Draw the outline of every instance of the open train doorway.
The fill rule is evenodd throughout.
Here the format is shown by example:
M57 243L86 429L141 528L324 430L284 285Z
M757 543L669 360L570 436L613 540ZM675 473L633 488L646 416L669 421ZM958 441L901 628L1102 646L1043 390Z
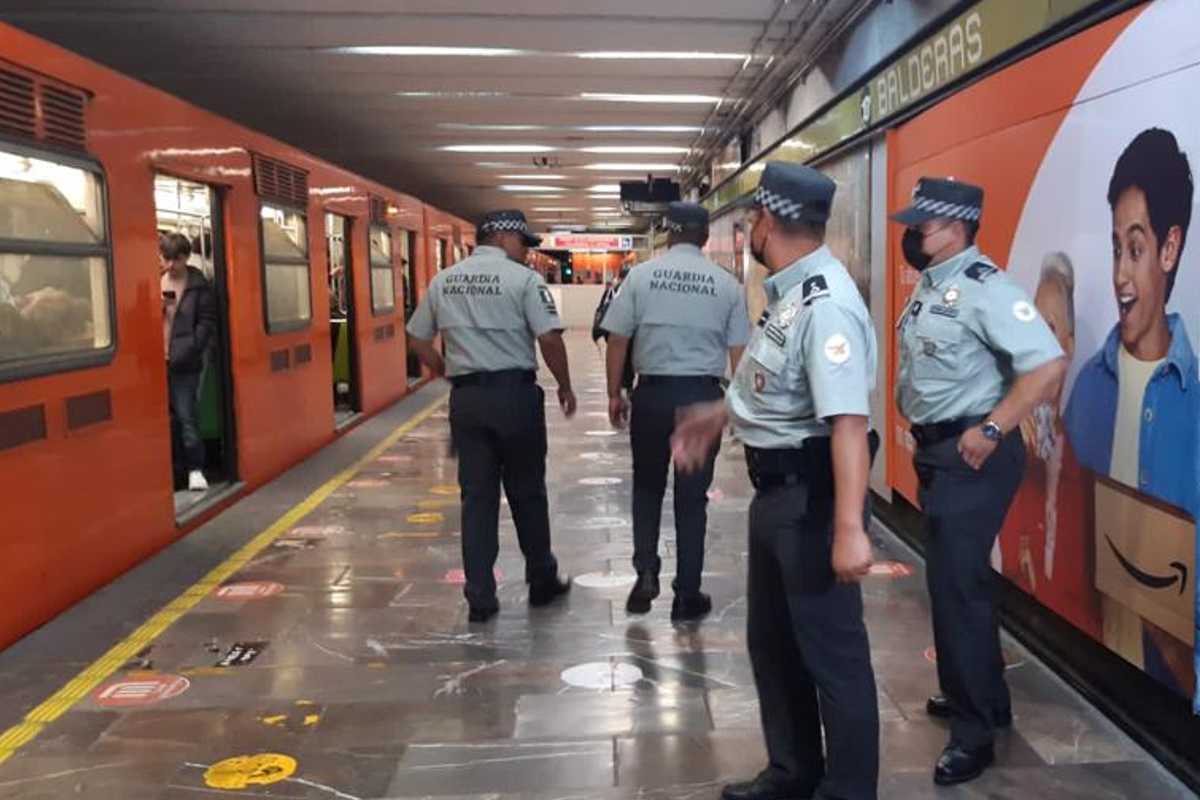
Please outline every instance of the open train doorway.
M159 237L159 268L172 450L172 475L177 522L183 522L232 488L237 480L228 285L220 191L210 186L159 173L155 177L156 224Z
M415 255L416 249L416 234L412 231L398 230L398 240L403 271L403 290L404 312L406 326L416 310L418 303L417 291L418 283L418 273ZM406 370L407 382L410 386L419 382L422 377L422 367L419 359L410 349L406 355Z
M361 411L354 296L354 275L351 246L352 219L328 212L325 216L330 314L330 337L333 368L334 427L341 428L351 422Z

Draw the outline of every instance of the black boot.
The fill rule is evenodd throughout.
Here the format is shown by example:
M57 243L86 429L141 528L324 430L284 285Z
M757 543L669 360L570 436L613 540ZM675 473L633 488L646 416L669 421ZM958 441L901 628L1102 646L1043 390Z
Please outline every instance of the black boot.
M979 777L994 760L994 749L992 745L971 749L952 744L947 746L935 765L934 782L938 785L952 785L969 781Z
M633 614L643 614L650 611L652 601L660 595L660 586L657 573L647 571L638 573L638 579L630 593L626 606L627 612Z
M676 594L674 600L671 613L671 618L673 622L697 620L707 615L712 610L712 604L710 596L702 592Z
M810 800L814 790L811 785L805 785L784 783L764 770L753 780L729 784L722 789L721 800Z
M556 575L550 579L531 583L529 590L529 606L538 607L548 605L560 596L570 591L571 585L570 577L560 577Z

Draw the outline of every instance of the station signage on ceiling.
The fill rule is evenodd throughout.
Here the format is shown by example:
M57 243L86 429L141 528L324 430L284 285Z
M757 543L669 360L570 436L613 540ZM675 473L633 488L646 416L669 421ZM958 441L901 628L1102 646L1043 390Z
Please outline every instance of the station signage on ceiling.
M562 233L550 233L544 235L540 249L547 250L587 250L628 251L633 249L633 237L628 235L592 234Z

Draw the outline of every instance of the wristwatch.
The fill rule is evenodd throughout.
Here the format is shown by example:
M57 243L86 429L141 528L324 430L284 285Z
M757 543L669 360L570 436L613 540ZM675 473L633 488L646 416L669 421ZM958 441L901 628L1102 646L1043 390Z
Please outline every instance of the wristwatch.
M994 442L999 442L1003 437L1003 432L999 425L993 421L989 419L981 427L983 435L988 439Z

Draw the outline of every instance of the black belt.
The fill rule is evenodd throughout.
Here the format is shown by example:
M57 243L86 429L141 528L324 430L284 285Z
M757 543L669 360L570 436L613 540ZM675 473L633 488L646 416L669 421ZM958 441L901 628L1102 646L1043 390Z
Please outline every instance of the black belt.
M745 446L746 461L751 484L759 491L766 491L783 486L792 486L816 480L828 481L831 476L831 462L830 438L825 436L807 438L801 448L767 449Z
M719 386L721 378L710 375L655 375L639 374L637 379L640 386L699 383Z
M951 438L956 438L966 431L987 419L987 415L977 415L939 422L911 426L911 432L919 447L929 447Z
M450 382L455 389L467 386L486 386L524 384L531 384L536 382L536 372L532 370L512 369L508 370L476 372L450 377Z

